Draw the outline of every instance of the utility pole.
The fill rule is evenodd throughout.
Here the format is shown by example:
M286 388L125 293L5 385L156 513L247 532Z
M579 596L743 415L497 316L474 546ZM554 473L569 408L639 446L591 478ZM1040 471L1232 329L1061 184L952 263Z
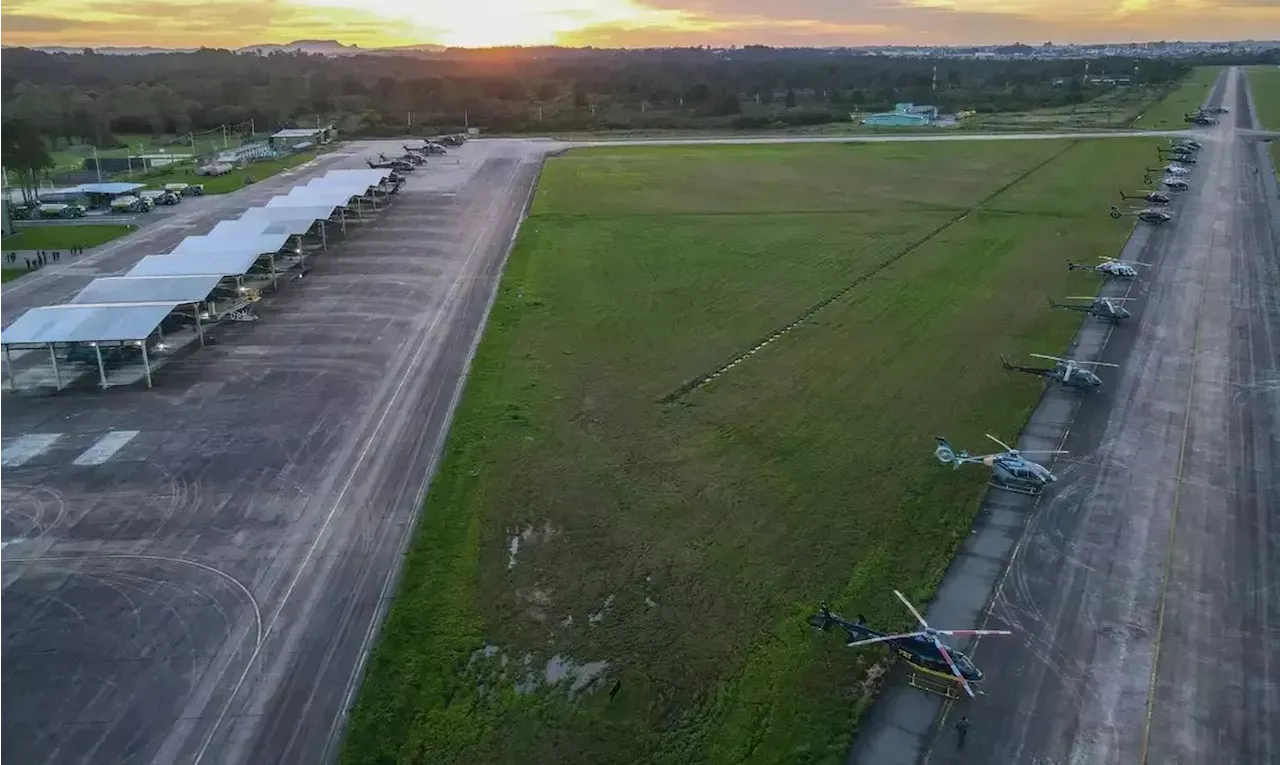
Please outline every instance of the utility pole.
M410 110L407 114L407 132L412 134L412 118L413 114Z
M225 151L229 148L228 143L227 126L224 122L221 126L222 138Z
M251 142L256 133L254 120L255 119L251 118L250 123L251 127L250 131L250 135L249 137Z
M93 147L94 161L97 176L97 180L100 184L102 181L102 176L99 156L98 155L98 148L96 145Z
M464 127L469 129L469 112L464 109Z
M540 104L538 107L538 118L539 122L543 122L543 108Z

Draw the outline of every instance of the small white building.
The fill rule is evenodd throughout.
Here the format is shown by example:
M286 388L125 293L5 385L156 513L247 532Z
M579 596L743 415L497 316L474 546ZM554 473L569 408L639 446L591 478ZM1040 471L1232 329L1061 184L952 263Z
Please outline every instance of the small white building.
M279 152L289 151L298 144L307 143L314 145L326 144L332 141L335 131L332 124L326 127L283 129L270 136L269 141L271 148Z

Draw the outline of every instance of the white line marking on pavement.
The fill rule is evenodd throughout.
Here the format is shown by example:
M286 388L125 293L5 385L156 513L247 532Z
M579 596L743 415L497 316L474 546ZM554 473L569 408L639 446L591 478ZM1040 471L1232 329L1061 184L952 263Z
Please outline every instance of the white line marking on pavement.
M45 452L64 434L61 433L54 433L50 434L32 434L20 437L11 443L5 446L0 454L0 466L7 467L18 467Z
M74 460L74 464L80 466L90 466L103 464L113 456L131 440L138 435L140 431L124 430L110 432L101 437L96 443Z

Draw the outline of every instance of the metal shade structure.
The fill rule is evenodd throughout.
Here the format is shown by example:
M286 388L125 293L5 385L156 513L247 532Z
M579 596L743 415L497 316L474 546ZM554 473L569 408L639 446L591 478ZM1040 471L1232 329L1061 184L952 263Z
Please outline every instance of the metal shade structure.
M188 237L178 244L169 254L174 255L183 254L206 253L213 254L220 253L224 254L253 253L257 255L274 254L287 244L290 235L284 234L248 234L242 228L217 235L193 236Z
M220 277L241 276L247 273L261 255L256 252L211 254L207 253L158 255L147 256L141 259L127 274L132 277L147 276L204 276L215 275Z
M105 304L73 304L35 308L26 312L7 328L0 332L0 343L6 346L19 345L42 345L59 343L116 342L145 340L180 303L175 301Z
M141 276L107 277L95 279L71 300L71 304L100 304L154 302L172 302L176 305L204 302L225 277L217 274L204 274L187 276Z
M334 205L318 205L313 207L282 207L272 208L260 207L250 208L237 220L247 223L261 223L263 233L288 233L294 235L307 234L316 223L328 221L338 207Z
M48 348L57 388L63 388L56 350L58 344L90 344L94 348L101 386L107 388L107 378L101 350L102 345L133 343L139 347L148 388L152 385L151 371L146 342L180 303L172 301L105 304L74 304L35 308L28 311L0 334L0 341L12 376L13 364L8 352L12 346L44 346ZM11 383L16 388L16 378Z

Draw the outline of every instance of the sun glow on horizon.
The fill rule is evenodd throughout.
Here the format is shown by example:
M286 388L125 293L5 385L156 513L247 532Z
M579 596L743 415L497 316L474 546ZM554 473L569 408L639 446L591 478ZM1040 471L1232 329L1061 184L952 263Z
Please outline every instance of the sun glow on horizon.
M386 18L404 19L427 33L432 44L469 48L552 45L560 43L567 37L593 27L681 29L691 25L689 16L683 11L650 8L631 0L473 0L444 8L422 4L413 0L370 0L359 8ZM355 0L295 0L299 6L350 8Z

